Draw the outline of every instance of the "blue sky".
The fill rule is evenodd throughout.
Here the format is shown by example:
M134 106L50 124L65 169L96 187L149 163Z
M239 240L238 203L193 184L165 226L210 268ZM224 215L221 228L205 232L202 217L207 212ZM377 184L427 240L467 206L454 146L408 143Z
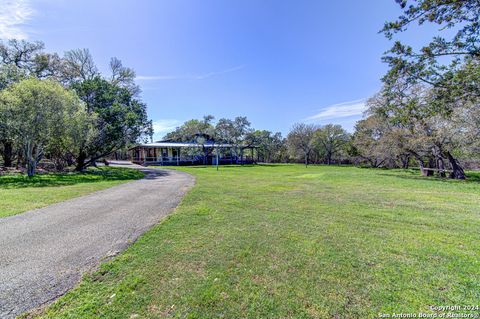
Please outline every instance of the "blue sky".
M387 69L380 57L392 44L377 32L385 21L398 17L400 10L393 0L345 1L293 0L134 0L81 0L0 0L0 38L13 37L45 41L47 50L61 53L72 48L89 48L101 70L106 70L110 57L115 56L137 71L137 80L143 91L142 95L159 137L185 120L211 114L217 118L241 115L247 116L255 128L287 133L294 122L305 122L322 124L337 123L351 131L356 121L361 118L365 100L380 88L380 78Z

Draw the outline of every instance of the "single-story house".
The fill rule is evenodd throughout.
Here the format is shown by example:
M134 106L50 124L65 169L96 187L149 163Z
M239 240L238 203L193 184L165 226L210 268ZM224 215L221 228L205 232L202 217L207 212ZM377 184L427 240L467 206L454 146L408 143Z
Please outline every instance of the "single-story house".
M190 142L159 141L156 142L140 144L130 149L132 162L137 164L146 165L215 165L218 157L218 164L249 164L254 163L253 156L253 151L256 146L241 146L241 152L238 151L239 148L229 144L216 143L209 141L204 143ZM249 156L245 154L245 149L250 149Z

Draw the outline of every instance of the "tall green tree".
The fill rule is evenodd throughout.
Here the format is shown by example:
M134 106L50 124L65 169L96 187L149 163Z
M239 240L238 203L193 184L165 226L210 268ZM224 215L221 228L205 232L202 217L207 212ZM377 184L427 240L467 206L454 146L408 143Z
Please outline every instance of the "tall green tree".
M79 97L85 104L87 113L96 115L95 133L85 136L84 141L80 145L76 159L76 170L82 170L87 166L95 163L95 161L115 151L129 146L134 144L140 139L149 137L152 133L152 123L148 118L145 104L133 96L132 92L128 89L114 84L98 76L93 78L74 83L72 87Z
M473 0L395 0L404 12L398 19L386 23L381 31L390 39L396 38L398 34L406 31L416 25L420 27L425 24L438 25L438 34L418 49L396 40L393 46L382 59L389 64L390 69L383 79L384 85L383 94L389 102L390 113L385 113L391 118L391 113L394 113L393 120L401 119L415 137L422 137L416 145L431 145L429 165L443 166L443 153L453 169L452 177L461 179L466 178L463 169L454 155L454 145L463 131L454 129L448 130L449 134L454 134L447 139L449 143L439 143L445 139L436 137L448 131L435 130L439 122L452 128L451 121L453 115L466 103L478 104L480 100L480 32L480 2ZM419 154L411 148L422 168L424 163Z
M215 128L216 138L220 141L231 144L237 156L239 155L241 159L241 163L243 163L243 158L245 149L252 147L257 142L256 137L253 133L255 131L251 128L251 124L248 120L247 117L239 116L233 119L229 119L223 118L219 120Z
M449 163L452 170L451 178L464 179L466 175L456 156L462 145L461 140L465 138L464 129L459 123L458 119L461 113L462 118L469 118L468 114L470 110L461 105L450 107L451 111L449 116L447 117L436 109L437 102L435 94L431 86L421 85L411 85L399 82L395 85L383 89L388 93L378 94L367 102L369 108L368 112L375 121L377 128L381 128L382 135L376 143L386 145L386 149L390 153L403 156L406 151L417 160L423 175L429 175L433 173L432 169L445 173L445 161ZM392 89L396 91L391 95ZM362 136L360 133L357 137Z
M295 156L297 154L302 154L305 165L307 167L309 162L309 158L311 153L314 148L315 141L314 137L317 130L319 127L313 124L297 123L296 125L295 123L287 136L287 144L291 153Z
M343 129L341 125L328 124L318 128L315 133L314 140L315 147L317 151L324 157L324 162L329 165L332 163L332 159L343 151L344 151L350 137L347 131Z
M365 162L372 167L395 167L398 160L403 168L408 168L411 153L410 145L406 145L408 141L411 141L411 136L403 129L395 127L386 119L378 115L370 114L365 118L357 122L354 133L352 137L352 157L360 159L360 162Z
M23 40L17 40L13 39L8 41L0 41L0 90L4 89L10 85L30 77L42 78L55 77L59 68L60 62L60 58L55 54L50 54L43 52L45 45L41 42L30 42ZM0 152L4 160L4 166L8 167L11 166L14 155L19 150L12 137L12 132L6 131L4 125L0 125Z
M265 130L255 130L251 134L256 142L256 148L257 154L260 160L267 163L274 162L279 162L283 160L284 154L283 155L284 147L284 140L280 132L275 133Z
M0 93L0 123L5 126L22 148L26 162L28 176L34 176L38 162L43 158L47 149L59 144L59 140L70 139L68 129L75 122L75 117L85 113L83 104L74 93L65 89L58 83L52 80L42 80L30 78L11 85Z
M188 120L180 126L173 131L166 134L165 139L170 140L182 142L196 142L197 137L202 137L207 140L213 138L215 134L215 128L213 124L214 117L211 115L205 115L202 120L196 119Z
M480 98L480 88L478 84L480 79L480 2L476 0L395 0L400 6L403 12L396 20L386 22L382 31L388 39L395 39L399 33L407 31L415 26L420 27L426 24L438 25L438 34L427 43L417 49L396 39L393 46L385 55L383 59L387 62L390 68L383 80L388 85L393 85L400 79L410 83L422 83L430 85L435 89L437 108L444 113L449 113L448 107L456 105L450 102L460 99L468 100ZM445 103L445 99L450 103Z

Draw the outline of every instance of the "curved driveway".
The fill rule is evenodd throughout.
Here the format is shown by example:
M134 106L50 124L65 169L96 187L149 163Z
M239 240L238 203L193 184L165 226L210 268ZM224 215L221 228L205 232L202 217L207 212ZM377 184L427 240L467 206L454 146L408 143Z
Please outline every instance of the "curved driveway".
M63 294L77 283L83 273L99 263L103 258L113 256L125 248L153 225L173 210L186 192L194 183L194 178L190 175L178 171L142 168L147 174L146 178L121 185L39 209L0 219L0 318L12 318L21 313L46 303Z

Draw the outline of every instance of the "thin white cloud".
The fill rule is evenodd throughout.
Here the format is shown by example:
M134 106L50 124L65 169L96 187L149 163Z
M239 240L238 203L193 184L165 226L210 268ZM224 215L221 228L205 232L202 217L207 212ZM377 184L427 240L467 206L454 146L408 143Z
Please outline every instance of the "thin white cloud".
M350 101L332 105L325 107L318 113L306 118L305 121L315 121L330 120L355 116L359 116L363 114L366 109L366 99L360 99L358 100Z
M176 129L181 123L181 121L173 119L160 119L153 122L154 137L154 141L160 139L166 134Z
M27 39L28 35L24 28L26 23L32 18L35 12L31 5L30 1L26 0L0 0L0 39Z
M144 76L140 75L135 78L140 81L171 80L201 80L209 78L216 76L225 74L241 70L246 66L245 65L241 65L230 68L219 71L200 74L175 75L162 75Z

